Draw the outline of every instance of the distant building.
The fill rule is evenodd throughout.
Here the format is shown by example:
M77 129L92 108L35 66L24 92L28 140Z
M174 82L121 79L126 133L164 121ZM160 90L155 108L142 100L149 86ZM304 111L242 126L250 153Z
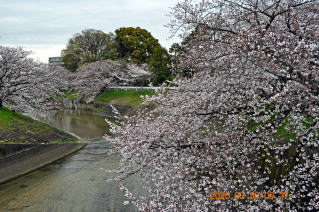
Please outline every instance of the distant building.
M63 62L62 57L50 57L49 60L49 66L62 66L63 64Z

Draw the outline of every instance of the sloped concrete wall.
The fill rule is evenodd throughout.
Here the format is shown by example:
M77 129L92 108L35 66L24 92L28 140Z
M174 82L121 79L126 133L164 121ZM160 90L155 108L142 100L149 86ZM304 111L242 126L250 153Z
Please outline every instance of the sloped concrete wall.
M0 159L0 184L23 175L42 167L60 159L69 155L83 148L86 144L80 143L82 144L56 144L38 145L32 148L4 158Z

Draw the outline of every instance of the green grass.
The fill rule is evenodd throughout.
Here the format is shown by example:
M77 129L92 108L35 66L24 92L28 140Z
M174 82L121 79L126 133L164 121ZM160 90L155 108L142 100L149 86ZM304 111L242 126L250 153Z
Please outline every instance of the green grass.
M73 144L78 143L74 140L69 140L63 141L58 140L54 141L51 141L47 144Z
M103 112L103 109L99 108L93 108L91 109L93 113L99 113Z
M6 108L2 108L0 111L0 143L16 144L23 143L48 143L58 141L62 143L66 142L67 143L76 143L77 139L71 135L66 133L63 131L53 127L47 124L32 119L32 118L25 116L20 113L12 111Z
M32 119L19 113L15 112L12 111L6 108L2 108L1 110L0 108L0 126L4 127L5 126L9 126L15 124L20 124L24 123L28 121L31 121Z
M135 107L139 106L143 101L144 100L140 97L146 95L151 96L155 94L155 91L151 90L112 90L108 91L105 91L102 93L97 97L95 99L96 102L104 102L108 103L112 101L118 104L127 104L132 106Z
M9 121L13 121L12 120L14 117L14 113L11 111L5 108L1 109L0 110L0 123L4 123Z
M65 99L74 100L78 98L77 93L73 91L67 91L62 94L63 95L58 96L58 99Z

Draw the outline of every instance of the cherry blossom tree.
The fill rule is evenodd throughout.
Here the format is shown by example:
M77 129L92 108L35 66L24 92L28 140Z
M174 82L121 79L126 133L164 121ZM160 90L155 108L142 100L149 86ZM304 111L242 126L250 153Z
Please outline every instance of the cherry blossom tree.
M10 106L8 107L23 110L32 108L39 106L39 104L44 103L48 97L52 95L56 90L52 89L55 85L49 82L50 77L51 75L46 74L41 64L37 63L27 56L31 53L20 48L16 48L6 47L0 46L0 99L1 105Z
M319 207L319 72L318 52L319 48L319 3L315 0L205 0L199 1L185 0L175 6L172 11L173 20L169 25L175 34L179 32L185 37L192 33L192 37L186 44L177 69L181 71L188 69L193 73L191 78L179 78L174 83L178 84L179 91L164 92L150 98L145 102L157 106L152 110L145 108L132 118L120 117L123 123L119 126L113 125L112 130L115 136L106 137L122 155L121 167L116 178L130 201L145 211L317 211ZM145 196L135 196L122 185L121 180L133 174L139 174L149 194ZM232 198L226 200L214 199L211 192L229 192ZM241 199L233 198L236 192L244 192L248 196ZM261 198L249 199L250 192L260 192ZM289 192L289 198L280 198L280 192ZM275 196L274 200L267 196L271 191Z
M0 95L0 106L4 105L17 110L23 111L33 109L49 109L57 105L57 96L62 94L63 92L72 90L77 92L86 96L87 100L91 100L103 90L110 86L121 85L148 85L151 73L146 71L146 67L130 64L122 65L118 62L110 60L101 61L85 65L80 68L77 73L73 73L60 66L49 67L48 65L38 63L29 58L29 52L19 48L4 47L0 46L0 86L1 90Z
M98 94L106 89L111 86L141 86L149 84L151 75L151 73L147 71L147 67L141 65L137 65L132 63L122 64L116 61L110 60L103 60L81 66L76 73L70 73L68 78L70 83L71 89L86 97L86 99L88 102L92 101Z

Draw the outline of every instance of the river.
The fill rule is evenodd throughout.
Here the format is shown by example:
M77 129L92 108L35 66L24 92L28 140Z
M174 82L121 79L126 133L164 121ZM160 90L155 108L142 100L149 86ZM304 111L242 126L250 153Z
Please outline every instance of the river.
M120 158L117 154L108 155L109 145L102 137L108 130L108 126L103 116L94 114L86 110L71 110L57 112L48 114L41 119L50 124L66 131L71 132L85 139L89 143L86 147L74 154L54 163L9 182L0 186L0 211L52 212L94 212L107 211L122 212L138 211L133 205L124 205L123 203L126 199L115 183L107 182L113 175L105 171L118 168ZM125 181L125 185L134 193L141 193L142 189L134 176Z

